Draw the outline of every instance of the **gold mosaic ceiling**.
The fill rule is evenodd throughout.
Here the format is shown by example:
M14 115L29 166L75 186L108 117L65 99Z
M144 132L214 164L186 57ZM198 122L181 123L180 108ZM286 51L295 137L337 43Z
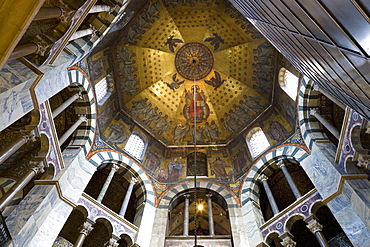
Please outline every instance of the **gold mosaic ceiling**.
M133 18L124 31L123 39L118 42L115 57L118 74L116 80L120 94L121 109L131 116L135 122L145 128L155 137L168 146L192 145L194 115L197 122L197 143L221 145L229 142L241 131L251 125L271 103L273 85L272 81L275 59L275 51L272 47L241 14L226 1L192 0L177 1L166 0L150 2ZM194 89L194 78L196 85Z

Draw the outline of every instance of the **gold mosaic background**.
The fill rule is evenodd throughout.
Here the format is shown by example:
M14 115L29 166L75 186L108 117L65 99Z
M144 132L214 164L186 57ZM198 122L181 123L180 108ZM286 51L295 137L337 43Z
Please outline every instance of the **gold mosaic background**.
M181 141L174 142L174 129L180 121L184 124L187 122L183 114L185 102L185 90L190 90L193 85L193 81L186 80L179 75L174 64L176 52L181 46L189 42L199 42L205 45L213 52L214 60L214 66L209 75L195 82L204 93L209 110L209 116L206 120L197 124L203 128L207 122L215 121L219 132L219 137L215 144L226 144L235 137L237 133L253 123L263 111L271 104L273 83L273 67L275 60L275 50L268 48L268 59L261 61L257 56L262 53L257 51L266 40L244 19L236 15L236 11L227 3L220 0L209 5L205 2L197 2L194 6L178 4L170 4L166 5L161 1L153 1L148 4L141 13L128 24L125 31L125 36L131 39L123 39L117 46L118 53L125 49L132 53L131 62L123 62L120 58L120 54L116 54L116 82L120 91L120 106L122 110L131 115L134 121L149 131L154 128L155 121L148 124L141 120L145 118L145 114L131 114L133 103L147 98L146 104L152 104L151 108L157 107L156 113L163 117L167 115L166 121L172 125L162 133L152 130L153 135L167 145L185 145L193 143L191 135L192 123L189 122L190 130ZM238 131L227 130L222 123L226 118L225 113L236 110L235 106L240 106L240 100L245 100L247 96L258 98L260 109L256 112L249 112L250 122L238 121ZM215 72L219 73L224 82L217 89L203 81L215 78ZM136 81L130 94L126 89L129 76L124 71L126 66L132 66L131 78ZM207 38L214 37L215 33L223 39L224 43L219 43L218 49L214 51L215 45L204 40ZM182 40L173 46L174 52L170 52L170 46L165 43L171 37ZM168 84L172 84L175 73L179 82L185 81L172 90ZM263 64L265 70L260 73L254 64ZM211 143L211 140L203 138L204 143ZM266 68L270 68L270 73L266 73ZM261 83L257 81L264 77ZM148 18L152 21L145 22Z

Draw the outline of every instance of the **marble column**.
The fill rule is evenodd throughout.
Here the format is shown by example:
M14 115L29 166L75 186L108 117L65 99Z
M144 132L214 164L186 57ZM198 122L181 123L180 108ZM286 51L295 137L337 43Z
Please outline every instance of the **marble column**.
M114 238L109 239L107 242L106 242L104 246L107 247L118 247L119 244L117 242Z
M93 34L97 31L95 27L94 26L90 24L90 28L85 29L76 31L70 38L69 41L75 40L79 38L80 38Z
M186 194L184 195L185 199L184 215L183 230L183 234L184 236L188 236L189 232L189 201L190 195L188 194Z
M55 18L62 16L62 10L58 7L42 7L36 15L34 19L32 20L41 20Z
M317 216L311 215L304 220L307 224L307 228L315 235L321 247L330 247L322 232L323 227L318 221L316 217Z
M212 194L206 194L207 200L208 211L209 225L209 232L211 236L213 236L215 235L214 226L213 214L212 201Z
M283 161L281 159L277 164L277 165L282 171L293 193L296 198L297 199L301 197L302 196L297 187L285 165Z
M23 44L16 47L11 54L8 59L8 61L14 60L22 57L28 55L35 53L39 55L44 56L49 50L52 45L38 35L37 35L33 41L29 43Z
M268 177L266 175L262 174L261 174L258 179L259 180L262 182L264 188L271 207L274 214L278 214L279 212L279 210L275 200L269 186L267 182Z
M79 99L83 98L82 97L82 96L81 92L80 92L76 94L71 97L64 102L59 107L55 109L52 113L53 118L54 118L60 114L62 112L76 100Z
M287 247L295 247L297 242L293 241L293 236L288 232L286 232L279 236L279 238L283 241L281 242L280 242L282 246Z
M0 199L0 209L1 213L12 200L16 194L20 191L38 174L40 174L44 172L44 165L42 161L31 161L30 164L30 170L27 171Z
M4 162L12 155L18 150L25 144L28 142L32 141L32 142L36 141L35 136L33 132L32 132L27 135L20 137L12 142L7 146L3 148L0 152L0 164L2 164Z
M327 128L330 132L331 133L338 139L340 138L340 134L339 130L323 117L316 111L318 110L313 108L311 109L310 110L310 115L314 116L321 124Z
M119 168L119 165L116 164L112 164L111 169L109 173L101 190L97 199L97 201L101 202L104 197L107 190L112 180L115 173Z
M75 131L83 122L87 122L87 119L85 115L81 115L77 121L60 137L59 142L60 146L63 145L63 144Z
M132 177L130 181L129 187L128 188L121 208L119 214L120 215L124 217L124 216L126 212L129 200L130 199L133 188L133 187L138 180L136 178Z
M32 42L24 44L23 44L16 47L11 54L8 59L9 61L17 59L27 55L32 54L37 52L39 48L36 43Z
M79 229L80 233L77 239L75 245L74 243L74 247L80 247L82 246L87 235L91 234L89 233L93 230L93 226L88 222L85 222Z
M340 107L344 110L346 109L346 107L343 103L338 100L333 96L329 93L324 90L317 85L319 84L314 84L313 89L314 91L318 91L328 98L334 103Z
M89 11L89 13L93 13L108 12L112 10L112 7L111 7L107 5L94 5Z

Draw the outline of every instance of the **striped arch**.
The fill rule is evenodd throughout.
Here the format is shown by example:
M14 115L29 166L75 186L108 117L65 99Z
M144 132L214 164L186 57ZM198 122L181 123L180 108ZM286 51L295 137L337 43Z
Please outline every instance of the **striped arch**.
M214 191L218 193L224 198L227 203L229 209L238 207L238 203L236 198L233 195L226 187L206 181L200 181L202 180L198 181L197 182L197 188L201 188L208 189ZM163 197L162 197L158 203L158 208L167 209L169 206L172 199L173 198L179 193L188 189L193 189L194 187L194 183L193 181L189 181L184 183L178 184L167 191Z
M77 89L82 91L82 99L78 99L76 102L76 113L86 115L88 121L84 125L80 125L76 131L75 136L73 140L70 144L70 146L82 146L86 156L90 149L94 139L96 126L96 113L97 111L94 97L93 92L91 89L91 84L87 74L79 67L71 67L68 72L68 76L71 84L70 86L71 88L75 87Z
M322 129L317 119L313 117L310 118L310 109L319 107L319 95L318 91L313 91L314 82L308 78L304 76L300 88L298 99L298 112L299 124L302 135L307 146L311 150L314 143L318 140L323 140L330 141L327 137L323 135Z
M96 167L99 167L103 163L110 162L108 161L113 161L127 168L135 177L139 179L139 183L134 186L134 192L137 198L140 200L139 203L143 203L144 202L149 204L153 206L155 201L153 187L147 175L143 171L137 163L137 162L132 160L128 157L116 152L110 151L103 151L94 154L88 161ZM144 194L137 188L143 188Z
M70 51L74 53L77 57L75 60L76 62L90 52L108 33L111 29L122 17L122 13L124 12L129 1L123 0L117 0L113 1L114 7L111 11L107 12L103 15L93 15L89 21L95 28L99 31L93 35L86 36L70 41L66 48ZM104 18L101 17L104 16Z
M297 161L297 162L301 162L308 157L308 153L305 150L298 146L292 145L284 145L286 146L281 146L273 150L268 153L257 162L251 170L246 177L242 187L242 196L241 201L243 206L244 205L251 200L258 203L259 201L259 191L260 185L259 187L258 177L263 173L267 175L273 172L273 167L272 169L271 164L275 163L280 160L290 158L288 159L293 159Z

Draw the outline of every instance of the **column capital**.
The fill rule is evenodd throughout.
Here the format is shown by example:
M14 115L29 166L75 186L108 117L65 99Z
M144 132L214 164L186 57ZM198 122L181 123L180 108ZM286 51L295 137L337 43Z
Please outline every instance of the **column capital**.
M112 238L110 239L106 242L104 246L107 247L118 247L118 245L119 245L115 239Z
M111 170L114 170L116 172L119 168L120 166L118 164L112 163L111 168Z
M82 114L80 115L78 115L80 120L84 122L87 122L87 118L86 115Z
M79 228L80 234L83 234L87 236L93 229L94 227L88 222L84 222L83 225L82 224Z
M285 166L285 162L284 164L283 160L279 160L276 164L280 169L282 167Z
M41 56L46 56L47 52L48 53L52 46L52 43L50 43L42 37L39 35L37 35L33 41L37 46L37 49L36 54L40 55Z
M58 0L60 1L57 1L57 7L59 7L60 8L62 13L60 17L60 19L64 22L70 22L72 18L76 11L70 8L71 7L62 0Z
M281 242L280 242L282 246L287 247L292 247L296 246L296 242L294 241L293 240L293 236L290 232L286 232L282 234L278 237L283 241Z
M287 247L294 247L296 246L296 242L292 240L294 239L291 239L293 238L287 237L285 238L284 238L282 242L280 242L282 246Z
M269 180L268 179L268 178L265 174L261 174L257 179L261 181L261 182Z
M34 171L36 174L40 174L45 172L44 165L42 161L31 161L30 164L30 170Z
M311 230L310 231L314 234L317 232L321 232L323 227L316 219L311 219L307 225L307 228Z
M130 184L136 184L138 181L138 179L134 177L133 176L130 180Z
M209 199L211 199L213 195L211 194L206 194L206 197Z
M358 163L356 165L359 167L363 168L370 169L370 160L368 156L365 157L364 155L360 155L358 161Z
M190 194L184 194L183 197L184 195L185 199L189 199L190 198Z
M313 91L320 91L320 88L318 84L314 84L312 88Z
M26 135L22 136L23 139L27 142L31 141L34 142L36 141L36 137L34 133L33 134L33 130L32 132Z
M318 108L311 108L310 111L310 115L315 116L316 113L318 113Z

